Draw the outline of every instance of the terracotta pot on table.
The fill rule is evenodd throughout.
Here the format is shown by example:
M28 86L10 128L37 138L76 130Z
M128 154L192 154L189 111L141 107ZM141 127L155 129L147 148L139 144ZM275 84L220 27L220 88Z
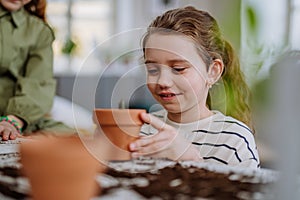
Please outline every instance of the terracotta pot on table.
M100 133L104 133L106 140L110 143L111 155L108 159L111 160L127 160L131 159L129 148L129 144L134 141L139 137L141 127L143 123L140 117L141 113L146 113L146 110L142 109L101 109L99 108L94 110L94 120L96 123L98 128L97 128Z
M53 137L40 137L34 138L27 142L23 142L20 146L21 160L23 167L24 174L28 177L31 187L31 194L33 199L44 200L64 200L68 199L87 200L100 193L100 187L95 180L96 174L104 171L105 167L90 154L84 146L78 136L58 137L51 136Z

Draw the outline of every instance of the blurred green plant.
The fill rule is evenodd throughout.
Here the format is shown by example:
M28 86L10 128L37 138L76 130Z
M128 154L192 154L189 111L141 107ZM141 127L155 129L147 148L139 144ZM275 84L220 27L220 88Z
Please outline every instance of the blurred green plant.
M265 43L260 37L259 31L262 24L260 24L262 20L260 18L259 12L257 11L256 4L252 4L250 0L244 4L244 21L246 26L245 28L246 30L244 38L244 53L244 60L245 70L247 78L247 81L250 87L255 87L256 83L261 81L267 77L269 73L270 66L277 60L278 56L282 55L287 49L287 45L283 42L275 42L271 44Z
M252 33L257 33L258 25L257 15L256 14L254 8L248 5L245 9L246 11L246 16L248 27Z
M68 55L72 55L76 49L77 46L75 42L69 37L65 40L63 47L62 48L62 53Z

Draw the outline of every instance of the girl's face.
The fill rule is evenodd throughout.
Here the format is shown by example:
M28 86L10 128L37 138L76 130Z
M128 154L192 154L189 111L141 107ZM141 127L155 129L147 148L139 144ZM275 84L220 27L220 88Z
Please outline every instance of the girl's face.
M30 0L0 0L0 2L4 8L11 12L16 11L22 8L22 7L32 1Z
M145 61L147 72L147 84L150 91L156 100L167 110L169 114L182 114L186 112L191 113L197 111L196 113L207 112L206 101L209 88L206 81L208 76L207 67L202 59L199 55L193 42L189 38L179 35L171 35L156 33L150 35L145 44Z

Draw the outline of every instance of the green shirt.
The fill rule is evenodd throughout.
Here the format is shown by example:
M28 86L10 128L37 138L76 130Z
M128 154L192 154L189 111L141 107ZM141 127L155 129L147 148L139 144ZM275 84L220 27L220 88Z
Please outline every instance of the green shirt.
M42 129L50 124L41 119L51 110L56 87L56 82L53 76L53 57L52 44L54 40L54 35L52 30L47 24L37 17L30 14L23 8L18 11L11 13L7 11L0 5L0 116L9 115L14 115L24 120L27 131L32 131ZM51 121L51 126L54 124Z

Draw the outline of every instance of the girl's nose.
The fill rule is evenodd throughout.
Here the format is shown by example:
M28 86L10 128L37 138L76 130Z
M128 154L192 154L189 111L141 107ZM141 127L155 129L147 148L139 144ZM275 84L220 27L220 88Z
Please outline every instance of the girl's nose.
M172 86L173 84L173 77L172 75L168 70L164 69L163 71L162 69L158 78L157 83L160 87L164 88L168 88Z

